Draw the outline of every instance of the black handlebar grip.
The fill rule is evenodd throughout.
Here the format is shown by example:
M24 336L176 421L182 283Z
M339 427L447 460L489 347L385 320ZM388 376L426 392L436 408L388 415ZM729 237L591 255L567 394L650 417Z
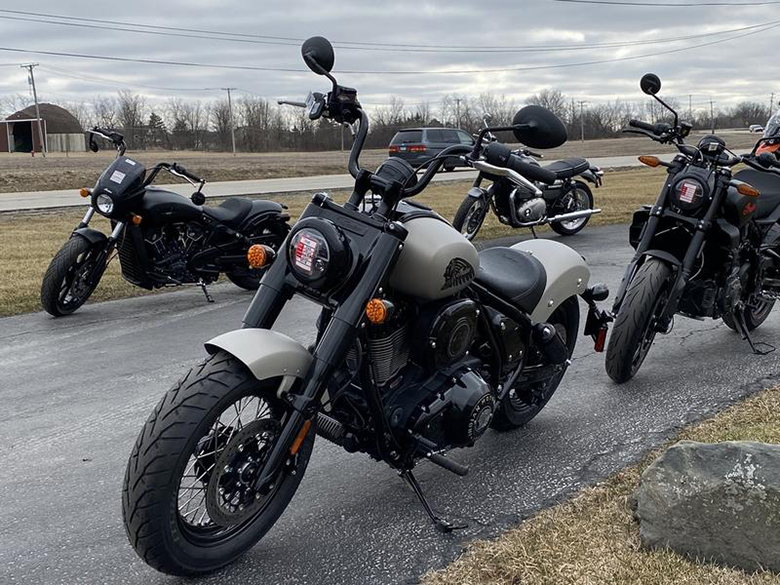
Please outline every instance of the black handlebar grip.
M641 121L633 119L629 121L629 126L632 127L647 131L654 134L656 129L655 125L646 123Z
M557 175L552 172L535 165L524 162L519 156L513 154L510 148L503 144L498 142L493 142L486 146L483 150L487 162L492 165L511 169L531 180L551 184L557 180Z

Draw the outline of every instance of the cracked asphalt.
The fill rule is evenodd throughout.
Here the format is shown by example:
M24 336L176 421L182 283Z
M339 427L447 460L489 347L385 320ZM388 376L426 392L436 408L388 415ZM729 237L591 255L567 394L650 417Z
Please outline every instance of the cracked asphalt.
M421 465L417 474L436 509L448 518L465 520L470 528L448 536L432 529L411 491L389 469L359 454L350 455L319 438L309 468L293 503L265 539L231 567L196 581L203 584L288 583L359 584L416 583L421 575L454 559L470 539L491 537L580 488L604 478L670 437L679 427L712 414L739 399L780 381L777 353L760 358L720 322L678 319L670 335L659 336L638 377L621 387L610 382L603 368L603 354L594 353L589 339L580 338L572 365L552 401L528 427L504 435L491 431L472 448L456 451L452 456L472 470L464 479L429 464ZM165 390L204 354L203 341L238 326L251 296L227 284L213 287L216 304L207 305L198 289L86 306L73 316L57 320L40 313L0 320L0 583L124 584L165 585L186 582L154 572L137 558L125 538L120 509L120 491L126 460L142 423ZM604 281L615 291L632 251L627 243L627 226L592 228L564 241L588 258L594 281ZM277 328L303 341L310 339L315 308L297 299L284 311ZM780 311L775 311L756 333L756 340L779 343Z

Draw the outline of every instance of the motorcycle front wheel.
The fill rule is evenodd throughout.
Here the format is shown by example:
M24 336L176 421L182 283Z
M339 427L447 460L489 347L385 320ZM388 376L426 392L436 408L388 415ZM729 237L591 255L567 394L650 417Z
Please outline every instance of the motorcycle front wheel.
M637 270L628 287L614 323L606 353L606 372L616 383L623 383L635 376L649 352L657 332L658 318L668 296L668 290L671 274L671 270L668 264L656 258L650 258Z
M94 273L95 265L99 261L104 243L93 244L81 236L73 236L65 243L53 258L43 278L41 289L41 302L44 309L50 314L55 317L67 315L73 313L85 303L97 286L106 266Z
M194 575L210 572L230 563L258 542L276 522L294 495L306 469L314 443L313 426L295 455L266 493L252 491L253 481L262 473L264 464L285 422L289 409L275 394L280 379L258 381L244 365L225 352L217 352L191 371L164 396L148 419L137 440L127 465L122 494L123 519L128 537L137 554L148 564L161 572L177 575Z
M489 209L489 203L484 199L467 196L460 205L455 215L452 223L453 227L469 240L473 240L476 236L484 221Z

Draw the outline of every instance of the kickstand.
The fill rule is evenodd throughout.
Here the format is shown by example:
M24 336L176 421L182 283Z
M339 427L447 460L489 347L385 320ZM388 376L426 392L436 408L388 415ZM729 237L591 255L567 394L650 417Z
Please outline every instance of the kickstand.
M530 229L534 239L537 239L538 237L535 231L535 229L534 227L530 227Z
M770 344L763 342L755 342L753 341L745 321L744 311L738 310L733 313L734 321L738 331L749 344L754 354L762 356L774 352L776 348Z
M201 280L198 283L204 294L208 303L214 303L214 299L213 298L208 291L206 283Z
M421 503L426 512L438 530L444 533L448 533L455 530L468 528L465 524L456 525L451 523L446 520L439 517L435 514L425 496L419 483L411 470L407 470L399 473L402 479L410 486Z

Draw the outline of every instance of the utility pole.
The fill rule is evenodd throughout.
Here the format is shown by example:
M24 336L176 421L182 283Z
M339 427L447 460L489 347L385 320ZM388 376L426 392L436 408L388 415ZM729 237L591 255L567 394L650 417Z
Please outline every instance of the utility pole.
M715 128L714 109L714 103L712 99L710 99L711 117L711 134L715 134Z
M236 149L235 134L234 128L235 128L233 116L232 101L231 96L231 92L237 88L226 87L221 89L227 92L228 99L229 113L229 121L231 133L232 149L232 153L235 157L236 153Z
M34 76L33 69L40 64L37 63L30 63L19 67L28 69L29 74L28 81L32 88L38 125L38 130L40 145L41 143L42 154L45 158L47 152L46 143L44 136L41 119Z
M588 103L585 101L579 101L580 109L581 134L581 141L584 142L584 104Z
M460 106L461 98L455 98L456 103L457 127L459 129L461 128L460 111Z
M689 94L689 120L691 123L693 119L692 112L692 94Z

